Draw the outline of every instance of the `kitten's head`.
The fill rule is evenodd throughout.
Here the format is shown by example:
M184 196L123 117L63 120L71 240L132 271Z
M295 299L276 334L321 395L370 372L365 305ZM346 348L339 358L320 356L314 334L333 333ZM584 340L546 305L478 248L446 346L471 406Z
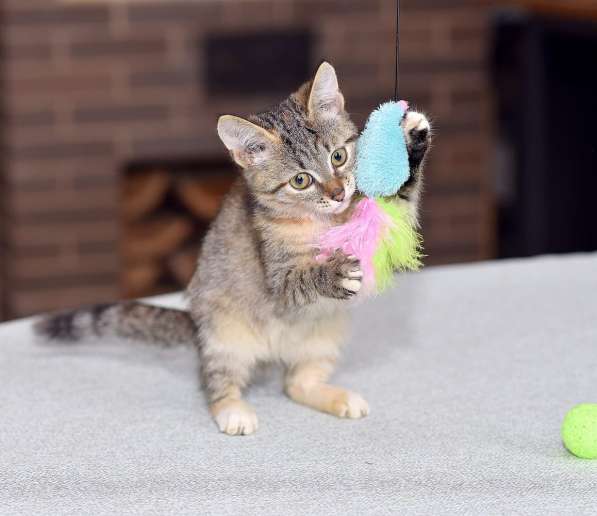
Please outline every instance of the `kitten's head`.
M235 116L227 115L220 117L218 124L218 134L236 162L243 168L248 185L258 202L282 217L306 217L324 218L346 210L355 191L355 146L358 135L357 130L344 108L344 98L339 88L335 70L328 62L320 65L314 78L272 110L245 119Z

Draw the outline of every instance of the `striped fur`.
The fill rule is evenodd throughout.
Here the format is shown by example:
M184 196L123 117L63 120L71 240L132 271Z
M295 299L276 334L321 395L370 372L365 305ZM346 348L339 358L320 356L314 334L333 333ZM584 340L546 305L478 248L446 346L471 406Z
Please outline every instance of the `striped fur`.
M66 342L76 342L89 337L101 337L112 335L130 339L152 343L167 347L174 345L193 345L196 341L197 329L188 311L165 308L134 301L100 305L52 314L37 321L34 328L37 333L51 340L56 340Z
M187 341L197 333L201 380L211 412L220 430L231 435L253 433L259 424L254 410L241 396L258 364L277 362L286 367L286 394L296 402L342 417L358 418L368 414L368 405L359 395L327 384L348 328L347 303L360 289L362 273L358 261L339 252L323 263L316 262L314 245L320 233L347 220L357 200L354 174L357 131L346 110L333 67L323 62L313 79L272 110L246 118L227 115L219 119L218 134L242 171L203 241L197 270L187 289L190 313L151 308L139 303L116 304L52 317L41 322L37 330L54 338L74 338L108 333L168 343ZM410 111L402 122L411 161L411 179L399 193L398 202L406 203L416 222L423 159L430 139L430 127L424 116ZM304 190L292 186L296 174L309 174L313 179ZM346 161L336 166L331 158L336 148L346 152Z

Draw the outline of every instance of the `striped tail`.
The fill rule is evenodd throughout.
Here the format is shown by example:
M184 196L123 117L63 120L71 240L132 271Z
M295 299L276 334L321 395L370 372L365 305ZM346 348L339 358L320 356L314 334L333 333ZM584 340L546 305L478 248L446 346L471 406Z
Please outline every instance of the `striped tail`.
M177 345L195 345L197 328L188 311L160 307L136 301L99 305L42 316L34 325L34 332L50 340L69 342L76 342L89 337L100 337L112 335L160 345L166 347Z

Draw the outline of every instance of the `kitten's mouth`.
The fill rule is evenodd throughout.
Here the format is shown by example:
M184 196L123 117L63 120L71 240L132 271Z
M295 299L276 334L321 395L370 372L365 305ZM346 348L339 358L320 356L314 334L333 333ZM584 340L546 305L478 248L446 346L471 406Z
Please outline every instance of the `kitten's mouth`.
M352 196L348 196L340 202L336 204L337 205L332 208L332 213L337 214L341 213L347 209L350 203L351 199Z

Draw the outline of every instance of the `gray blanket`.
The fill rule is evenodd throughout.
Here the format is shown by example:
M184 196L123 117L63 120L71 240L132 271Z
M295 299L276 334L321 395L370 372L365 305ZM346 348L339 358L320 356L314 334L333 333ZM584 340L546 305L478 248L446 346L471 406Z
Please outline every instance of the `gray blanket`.
M278 371L261 379L248 395L260 418L260 428L254 437L229 437L217 432L198 393L193 352L185 349L161 350L123 342L87 343L78 347L46 347L35 343L28 320L0 325L0 514L50 515L59 514L191 514L212 515L267 514L295 515L396 514L597 514L597 462L574 458L562 448L558 431L565 412L578 402L597 402L597 255L578 255L430 269L403 277L398 288L355 309L354 332L334 381L362 393L370 401L371 415L360 421L340 420L294 404L282 395ZM179 296L170 296L164 301L180 305Z

